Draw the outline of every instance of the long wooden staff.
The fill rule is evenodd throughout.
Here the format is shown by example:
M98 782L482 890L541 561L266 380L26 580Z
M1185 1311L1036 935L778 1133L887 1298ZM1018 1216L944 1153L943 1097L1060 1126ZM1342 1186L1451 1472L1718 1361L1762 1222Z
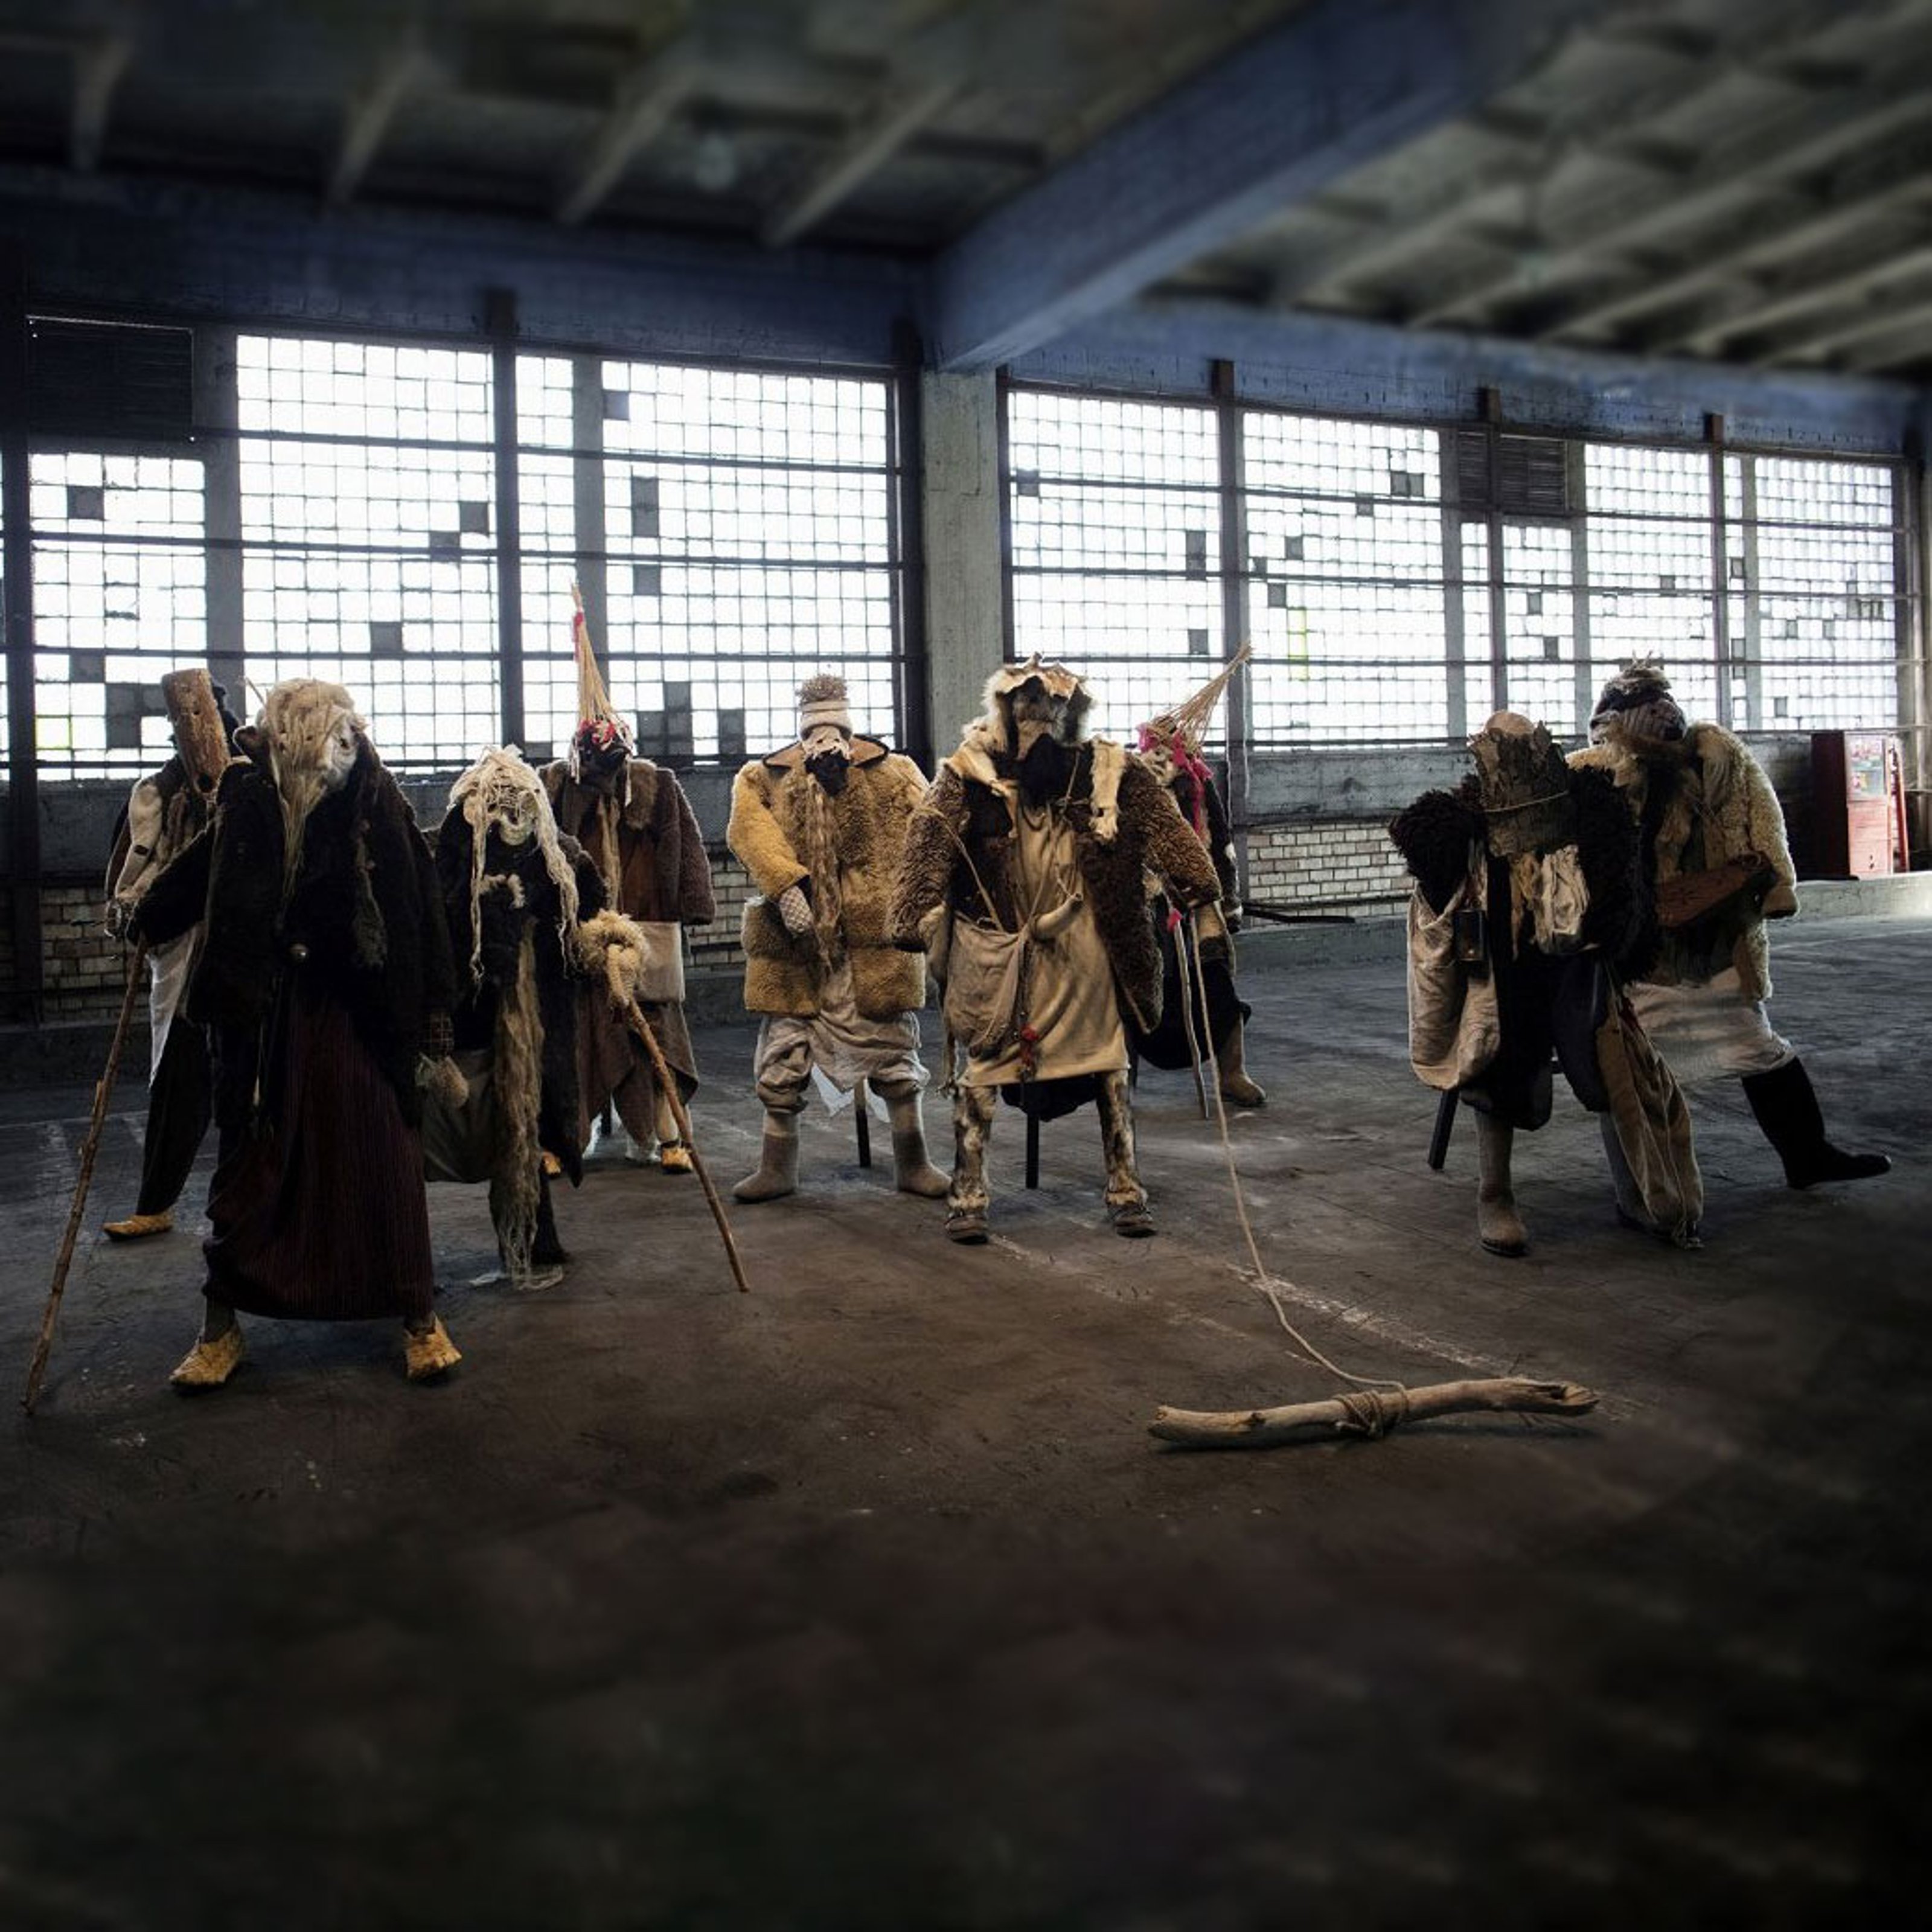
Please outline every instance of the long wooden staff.
M28 1378L22 1406L30 1414L34 1410L49 1356L58 1313L85 1209L112 1091L115 1084L130 1028L137 991L145 976L148 947L143 942L136 946L130 962L125 990L105 1068L95 1088L92 1120L82 1154L79 1175Z
M1394 1389L1356 1390L1324 1400L1262 1409L1202 1412L1160 1406L1149 1432L1157 1438L1189 1448L1255 1448L1312 1437L1352 1436L1374 1440L1404 1422L1469 1412L1575 1415L1588 1413L1598 1402L1595 1393L1578 1384L1505 1378Z
M619 1008L651 1059L660 1088L668 1102L680 1136L691 1154L693 1166L719 1231L734 1279L741 1293L751 1292L740 1256L721 1199L694 1140L691 1121L673 1075L646 1016L634 996L626 996Z

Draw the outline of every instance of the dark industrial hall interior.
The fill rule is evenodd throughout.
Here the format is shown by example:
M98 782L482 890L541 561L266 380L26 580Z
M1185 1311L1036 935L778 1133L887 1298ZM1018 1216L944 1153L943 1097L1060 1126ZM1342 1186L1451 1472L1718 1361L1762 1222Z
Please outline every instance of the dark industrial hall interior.
M0 1342L0 1924L9 1928L704 1928L706 1932L1262 1932L1280 1927L1819 1926L1917 1919L1932 1699L1932 770L1925 454L1932 423L1932 0L0 0L0 1192L8 1207Z

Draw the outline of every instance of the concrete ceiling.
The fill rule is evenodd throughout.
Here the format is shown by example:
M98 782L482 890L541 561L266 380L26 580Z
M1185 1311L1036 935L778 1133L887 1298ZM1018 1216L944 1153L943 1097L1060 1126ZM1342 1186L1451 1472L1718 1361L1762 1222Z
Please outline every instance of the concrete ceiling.
M704 231L780 250L805 239L932 260L959 307L1058 232L1095 257L1061 290L1025 290L1028 327L1098 301L1220 298L1252 308L1748 364L1914 376L1932 372L1932 0L450 0L437 6L339 0L0 0L0 162L62 172L279 186L329 206L473 208L618 231ZM1016 333L998 317L964 333L989 356ZM1184 205L1197 180L1214 219L1191 222ZM1228 155L1209 152L1225 97ZM1264 124L1277 98L1292 130Z

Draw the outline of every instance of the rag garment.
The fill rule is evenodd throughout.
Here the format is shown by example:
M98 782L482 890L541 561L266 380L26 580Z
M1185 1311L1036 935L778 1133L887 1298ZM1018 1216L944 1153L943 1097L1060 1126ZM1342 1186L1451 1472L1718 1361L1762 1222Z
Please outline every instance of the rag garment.
M1772 1028L1762 1001L1746 997L1739 970L1733 965L1703 982L1637 982L1628 989L1632 1005L1644 1030L1682 1082L1695 1087L1729 1077L1748 1077L1775 1070L1795 1058L1795 1048Z
M911 1010L874 1018L861 1012L854 995L850 958L842 957L818 976L817 1011L810 1016L771 1015L763 1019L754 1052L754 1080L758 1098L768 1108L794 1109L803 1105L804 1091L814 1070L838 1094L850 1094L862 1080L880 1092L908 1084L922 1090L929 1077L920 1057L921 1042L918 1015Z

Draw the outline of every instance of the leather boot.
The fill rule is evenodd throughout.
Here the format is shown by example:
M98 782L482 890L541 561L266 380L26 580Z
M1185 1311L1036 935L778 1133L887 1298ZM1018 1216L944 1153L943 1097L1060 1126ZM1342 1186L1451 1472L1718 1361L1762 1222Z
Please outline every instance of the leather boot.
M799 1159L799 1127L797 1112L766 1108L758 1170L733 1186L733 1198L742 1203L757 1203L782 1198L796 1192Z
M1526 1252L1528 1244L1524 1226L1517 1213L1513 1193L1510 1168L1514 1127L1489 1114L1475 1111L1479 1162L1478 1221L1480 1243L1486 1251L1502 1257L1519 1257Z
M908 1082L888 1089L878 1089L889 1106L896 1189L921 1198L937 1199L946 1196L950 1186L950 1178L930 1162L923 1126L920 1094L916 1084Z
M1742 1084L1756 1120L1782 1161L1789 1186L1802 1190L1820 1183L1870 1178L1890 1171L1890 1158L1882 1154L1850 1154L1839 1150L1826 1138L1821 1108L1802 1061L1796 1057L1769 1072L1744 1077Z

